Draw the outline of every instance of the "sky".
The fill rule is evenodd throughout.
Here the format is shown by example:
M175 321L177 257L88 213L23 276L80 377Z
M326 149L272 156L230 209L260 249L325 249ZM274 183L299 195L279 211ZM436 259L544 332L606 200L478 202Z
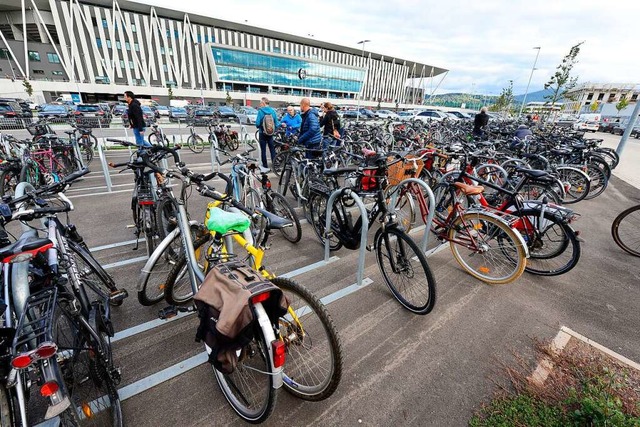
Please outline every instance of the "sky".
M441 76L425 83L427 92L441 93L462 92L486 95L498 95L513 79L514 95L524 94L536 57L536 46L541 47L529 91L541 90L572 46L584 41L573 74L579 76L579 83L640 83L640 59L638 41L640 37L640 1L608 2L601 0L561 1L540 0L528 2L512 0L467 1L428 0L364 1L334 0L303 1L239 0L224 2L208 2L204 0L146 0L144 3L274 30L357 48L360 40L369 39L365 50L432 65L450 70L438 87Z

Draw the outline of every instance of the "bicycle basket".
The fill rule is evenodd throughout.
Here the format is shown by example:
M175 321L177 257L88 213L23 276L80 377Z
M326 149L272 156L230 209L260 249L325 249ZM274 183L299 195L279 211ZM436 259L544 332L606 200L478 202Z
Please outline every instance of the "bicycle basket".
M390 165L388 169L388 185L395 186L405 179L410 178L417 178L421 172L425 162L421 160L412 160L415 156L407 156L408 161L406 162L399 161ZM392 158L388 159L391 161Z

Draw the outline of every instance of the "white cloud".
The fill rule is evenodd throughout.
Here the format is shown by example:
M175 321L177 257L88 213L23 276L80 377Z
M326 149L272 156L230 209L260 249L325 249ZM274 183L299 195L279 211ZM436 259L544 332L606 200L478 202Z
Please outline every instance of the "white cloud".
M637 52L637 23L640 16L640 2L626 2L616 5L596 0L583 0L579 3L548 0L527 3L509 0L495 0L484 2L466 0L438 1L399 0L395 2L376 0L371 1L325 0L313 2L286 0L249 0L225 3L210 9L200 0L148 0L150 4L242 23L303 36L313 34L313 38L356 48L359 40L370 39L367 50L450 69L438 92L463 90L470 91L473 84L475 93L497 93L513 79L515 94L524 93L536 53L533 46L542 46L529 91L540 90L573 44L584 41L575 70L581 82L640 82L640 57Z

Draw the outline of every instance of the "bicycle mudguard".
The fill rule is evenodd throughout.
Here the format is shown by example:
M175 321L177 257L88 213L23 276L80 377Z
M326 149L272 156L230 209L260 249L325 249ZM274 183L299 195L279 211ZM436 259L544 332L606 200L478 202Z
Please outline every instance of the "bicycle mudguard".
M486 215L504 223L513 231L523 247L525 251L525 257L529 259L529 252L527 244L521 234L517 229L512 226L513 222L517 221L519 217L516 217L508 213L503 213L500 215L495 214L484 209L471 207L463 212L463 214L472 213L478 213Z
M240 232L241 233L248 229L251 225L251 220L245 215L241 213L237 213L227 212L217 207L209 208L209 217L206 223L207 228L212 231L222 234L225 234L232 231Z

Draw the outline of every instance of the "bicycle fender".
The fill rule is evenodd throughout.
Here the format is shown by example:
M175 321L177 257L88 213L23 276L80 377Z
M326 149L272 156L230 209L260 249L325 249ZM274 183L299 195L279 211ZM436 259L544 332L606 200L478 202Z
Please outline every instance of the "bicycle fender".
M518 230L511 226L509 222L505 220L505 216L501 216L480 208L473 208L473 207L468 209L463 213L480 213L486 215L506 224L515 234L525 251L525 257L529 258L529 254L528 247L524 239Z

